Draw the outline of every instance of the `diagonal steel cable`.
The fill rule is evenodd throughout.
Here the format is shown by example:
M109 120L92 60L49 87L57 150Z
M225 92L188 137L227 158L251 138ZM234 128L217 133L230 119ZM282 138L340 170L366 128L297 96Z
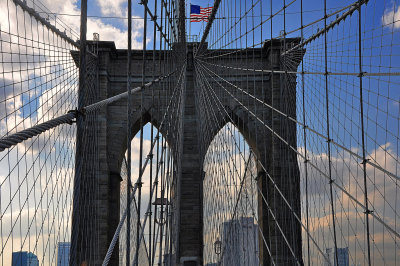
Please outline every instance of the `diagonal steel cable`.
M66 114L24 130L5 137L0 138L0 152L15 145L49 130L58 126L62 124L72 124L76 118L80 115L84 115L88 113L91 113L103 107L111 104L128 96L128 92L124 92L117 95L84 107L80 110L74 110L70 111ZM144 86L139 86L131 89L131 93L139 92L146 88L150 87L155 84L165 79L167 79L176 72L176 70L166 75L158 78L145 84Z

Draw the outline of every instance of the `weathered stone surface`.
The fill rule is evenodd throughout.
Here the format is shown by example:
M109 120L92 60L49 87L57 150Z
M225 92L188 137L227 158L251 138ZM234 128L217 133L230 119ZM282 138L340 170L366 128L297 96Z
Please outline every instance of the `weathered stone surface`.
M209 97L207 101L215 101L208 113L203 111L198 106L205 97L196 86L195 65L193 61L193 43L189 43L186 47L174 46L179 51L186 51L188 60L184 80L181 121L174 121L175 125L181 125L183 135L178 138L175 128L164 127L160 129L172 149L181 149L177 164L179 168L173 185L174 245L173 263L177 265L202 265L203 251L203 172L202 165L207 148L214 137L227 122L232 122L240 131L256 154L260 162L258 172L258 184L267 200L268 206L259 194L258 200L259 212L258 222L271 250L266 249L260 236L260 249L263 265L270 265L272 255L276 265L291 265L295 262L284 243L282 232L275 227L277 221L298 258L301 258L301 229L299 223L294 220L293 210L300 216L299 171L295 154L274 135L268 128L273 128L275 132L285 138L292 146L296 148L296 125L290 124L280 115L231 86L225 90L212 79L208 80L218 97ZM101 264L119 220L119 175L123 158L126 151L127 131L126 127L127 123L126 101L122 100L104 108L97 113L95 128L96 136L81 144L85 146L97 145L97 161L87 160L84 171L90 171L94 166L89 163L94 163L98 169L96 177L99 186L96 196L95 214L97 225L90 233L97 237L99 252L91 264ZM221 70L210 65L211 71L218 71L218 75L260 99L269 105L296 118L296 99L295 82L286 82L279 74L263 73L253 73L246 71ZM126 91L127 59L125 50L117 50L112 42L98 42L98 82L96 99L104 99ZM168 97L173 93L172 88L164 83L132 95L132 137L140 130L140 123L152 122L158 128L168 105ZM230 67L245 68L247 62L249 68L262 69L282 69L279 46L280 40L274 40L276 49L271 51L267 42L263 49L249 49L235 54L234 58L227 57L223 64ZM160 75L160 60L162 64L161 72L166 74L175 68L168 52L162 53L156 52L155 65L153 69L153 51L147 51L145 79L147 83ZM140 86L142 81L142 51L132 51L132 87ZM271 178L292 205L293 211L287 208L281 197L277 196ZM203 136L203 142L199 143L199 129L206 127L209 132L208 136ZM109 265L118 265L117 249ZM249 115L249 111L255 113L262 122ZM245 61L250 53L252 62ZM87 232L79 227L72 230ZM271 216L271 212L275 214L275 219ZM85 245L80 252L84 253ZM272 66L270 59L273 55Z

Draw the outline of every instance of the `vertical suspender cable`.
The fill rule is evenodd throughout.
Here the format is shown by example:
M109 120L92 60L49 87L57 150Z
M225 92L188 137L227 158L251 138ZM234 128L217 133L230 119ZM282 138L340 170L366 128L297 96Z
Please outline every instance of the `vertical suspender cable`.
M280 82L281 95L287 99L288 99L287 86L286 87L287 81L287 68L286 55L283 58L283 64L284 76L283 80L284 84L282 89L282 85ZM283 51L286 53L286 2L287 1L283 0ZM280 126L279 130L281 135L285 138L286 136L286 141L289 141L288 134L288 130L282 130L287 127L287 119L281 119ZM291 225L290 218L286 216L286 212L284 212L284 221L282 221L282 226L287 229L289 226L292 230ZM289 158L289 151L285 151L283 155L283 160L288 162ZM292 191L291 186L291 182L284 183L284 181L280 184L288 187L289 191ZM288 113L289 111L288 105L284 105L283 107L281 103L281 107L284 112ZM286 225L286 219L289 218L290 225ZM289 199L289 204L292 204L291 196ZM286 252L284 252L283 255L286 256ZM288 245L293 244L292 242ZM282 50L282 45L281 48ZM282 83L282 78L281 81ZM289 172L290 174L290 169ZM289 232L284 232L287 233ZM289 195L290 196L290 192Z
M219 7L221 0L215 0L214 3L212 11L205 29L203 33L203 35L197 50L195 55L196 57L204 44L206 40L212 25Z
M365 209L366 235L367 233L367 245L368 253L367 251L368 261L368 265L371 266L370 242L370 237L369 214L371 213L370 209L369 211L368 202L367 179L366 166L367 161L366 156L365 139L364 124L363 99L363 93L362 88L363 84L362 59L362 39L361 32L362 34L361 27L361 3L358 8L358 15L359 13L358 20L358 46L359 68L359 82L360 104L360 116L361 126L362 148L362 153L363 159L362 163L363 167L364 191Z
M159 66L159 74L160 76L162 72L161 61L162 63L161 55L162 57L162 52L163 38L161 38L161 34L165 36L163 31L163 24L164 20L163 17L164 7L163 0L161 0L160 5L161 10L160 11L160 29L159 52L158 56ZM157 245L156 240L157 235L155 230L155 226L157 219L157 205L155 205L154 223L153 244L153 252L150 266L152 266L154 263ZM158 167L160 160L159 148L160 138L160 132L158 127L157 130L157 147L156 164ZM162 84L161 82L158 92L158 97L157 114L160 115L161 96L161 92ZM156 186L155 199L157 199L158 187L158 182L159 184L158 180ZM159 227L157 227L158 229L159 231ZM164 41L165 43L165 38Z
M82 160L83 156L80 156L82 152L84 142L82 141L83 133L83 125L84 121L82 116L77 116L77 137L76 141L75 174L74 186L73 205L74 214L73 215L73 223L72 227L73 229L72 233L73 235L75 230L79 233L76 236L72 238L71 249L72 249L71 256L72 261L80 263L80 258L78 255L80 216L79 205L80 207L80 198L81 168L83 163ZM81 0L80 44L79 79L78 104L78 108L82 108L85 104L84 94L85 88L86 66L86 42L87 20L87 0Z
M164 220L163 219L163 205L162 203L164 198L163 183L163 172L165 160L163 157L166 154L161 154L160 159L160 164L162 164L161 176L160 185L161 189L160 194L161 199L160 216L160 221ZM158 264L161 265L162 259L162 247L163 229L163 225L161 222L159 225L160 229L159 231L160 235L159 240L159 253ZM166 52L166 42L164 42L163 56L164 62L164 70L169 67L168 66L168 56ZM171 26L169 23L167 28L167 20L165 21L165 25L167 32L167 38L169 41L170 35ZM168 83L163 86L165 100L167 103L167 98L168 98L167 94L168 90ZM164 0L161 0L165 3L165 7L166 15L171 13L171 9L169 9ZM162 140L161 141L162 148L163 150L165 138L168 136L163 136ZM167 120L168 124L168 129L170 126L170 121L169 114L167 114L168 116Z
M165 174L165 169L166 153L164 153L161 157L162 162L161 175L161 201L160 222L161 229L160 230L160 235L159 254L159 265L161 265L162 261L163 237L164 225L163 221L164 219L163 214L164 216L164 198L165 192L164 194L165 188L165 180L164 182ZM166 138L163 138L162 145L163 149L166 145ZM168 126L171 127L170 123Z
M274 109L275 103L275 96L274 75L274 63L273 59L274 55L273 42L274 44L273 33L273 5L272 0L270 0L270 21L271 19L270 26L270 55L271 81L271 105ZM275 178L275 145L274 141L275 139L275 135L271 133L271 155L272 153L271 160L272 160L271 164L271 168L270 172L272 177ZM272 247L271 227L269 227L268 230L269 237L268 238L270 242L271 252L271 260L273 261L277 258L272 257L277 254L278 250L277 249L277 245L278 244L274 243L275 250L275 254L272 250ZM272 208L276 211L276 206L275 202L276 198L275 188L272 193L274 194L266 197L269 198L273 198L273 204ZM271 108L271 124L272 132L275 132L274 117L274 112ZM270 218L270 214L268 211L268 221ZM267 182L267 177L265 176L266 180L264 181ZM267 154L266 150L264 154Z
M137 202L138 206L137 213L136 239L136 250L135 257L136 265L138 265L138 260L140 244L139 232L140 230L140 224L141 202L141 198L142 176L142 170L140 167L139 172L140 177L137 182L138 188L138 198ZM146 55L146 50L147 28L147 0L144 0L141 2L144 6L144 22L143 41L143 45L142 68L142 86L144 86L145 82ZM142 89L141 94L141 100L140 111L141 115L140 120L140 138L139 159L139 165L142 165L143 149L143 109L144 97Z
M327 7L326 0L324 0L324 31L325 29L324 38L324 53L325 75L325 96L326 102L327 134L328 142L327 140L328 164L328 174L329 178L330 196L331 214L332 216L334 240L335 255L334 258L337 262L333 265L337 265L338 261L337 246L336 230L335 211L334 209L333 188L332 170L331 153L331 146L329 114L329 109L328 86L328 77L327 44Z
M308 189L308 169L307 165L308 161L307 156L307 143L306 126L305 103L305 95L304 64L302 59L301 62L301 69L302 75L301 73L302 93L302 101L303 123L303 130L304 152L304 157L305 179L306 213L306 224L307 232L309 232L309 212ZM301 13L300 11L301 17L301 41L302 45L301 46L303 50L303 40L304 42L303 28L304 24L303 23L303 0L301 0ZM310 237L308 233L307 234L307 265L310 266ZM302 56L303 55L303 51L301 51Z
M166 181L167 185L166 202L167 203L165 207L166 208L164 221L165 221L166 226L165 235L166 233L164 244L164 250L165 248L164 255L164 264L166 263L165 261L166 259L165 257L168 253L169 244L168 246L169 233L169 226L168 217L170 212L168 203L169 201L169 192L170 184L169 179L171 175L170 174L170 164L172 163L172 159L171 158L172 154L171 150L168 150L167 164ZM163 200L164 202L164 197ZM162 204L164 203L163 201Z
M82 95L84 95L85 82L86 74L86 42L87 20L87 0L81 0L81 19L80 40L80 46L79 77L79 91L78 108L82 108L84 103L84 99L82 99Z
M154 7L153 28L153 57L152 61L153 61L152 67L153 71L153 81L155 78L156 74L155 67L156 69L155 63L156 43L157 31L156 33L157 13L157 0L154 0ZM149 243L149 255L148 253L149 266L151 265L152 249L152 238L151 240L152 232L152 208L150 207L149 219L149 237L148 235ZM152 88L152 102L151 109L152 107L151 126L151 133L150 139L151 137L151 143L153 143L154 133L153 127L154 121L153 122L154 110L154 85ZM149 181L150 186L150 188L153 183L153 155L151 155L150 160L150 183ZM151 207L151 196L149 199L149 207L150 205ZM156 191L157 189L157 183L156 185Z
M263 38L263 23L260 23L260 27L261 53L261 66L265 65L264 64L264 43L266 42L262 42ZM264 71L262 71L261 74L261 86L263 102L267 99L266 94L267 93L265 88L264 81ZM261 131L264 139L262 142L262 146L258 148L261 150L261 149L266 147L265 138L265 128L261 127ZM260 1L260 17L262 21L263 15L263 10L262 1ZM268 255L271 256L270 246L269 244L265 242L264 244L268 252ZM262 111L262 117L263 121L266 121L266 117L265 110L264 108ZM264 229L261 230L262 239L266 239L265 238L266 233ZM263 161L266 162L266 151L263 151L264 155ZM261 192L263 191L263 187L267 186L266 185L264 180L261 188ZM256 182L259 177L258 172L255 178ZM259 257L259 263L264 263L260 259L264 259ZM258 217L260 217L260 213L257 213ZM259 140L256 140L257 144ZM267 256L267 254L266 254L262 256ZM259 218L257 218L258 222ZM260 248L261 250L261 245Z
M131 125L131 118L130 114L131 110L131 88L130 90L131 84L131 43L132 39L131 35L132 27L132 7L131 0L128 0L128 40L127 63L127 89L128 93L127 102L127 159L127 203L126 209L127 208L126 245L126 265L129 266L130 264L130 236L131 214L130 209L131 196L130 192L132 184L131 183L131 139L132 139L130 127Z

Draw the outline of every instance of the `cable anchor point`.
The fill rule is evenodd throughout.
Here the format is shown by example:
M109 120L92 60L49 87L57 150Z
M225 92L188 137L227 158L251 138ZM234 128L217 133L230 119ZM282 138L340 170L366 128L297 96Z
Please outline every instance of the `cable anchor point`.
M68 123L68 124L72 125L72 124L77 122L76 118L77 119L80 116L85 117L85 109L77 110L79 109L73 109L75 110L70 110L66 113L74 113L75 115L75 119L71 119Z

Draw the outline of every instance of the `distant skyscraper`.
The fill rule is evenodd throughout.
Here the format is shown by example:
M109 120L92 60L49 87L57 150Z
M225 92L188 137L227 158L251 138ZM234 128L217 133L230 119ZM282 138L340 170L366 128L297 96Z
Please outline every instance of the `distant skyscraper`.
M12 266L39 266L39 261L36 255L30 252L22 251L18 252L13 252L12 255Z
M59 242L58 245L57 266L69 266L69 260L70 248L71 244L68 242Z
M337 248L338 261L336 265L336 260L335 249L333 248L327 248L326 251L326 256L329 261L325 261L325 265L328 266L330 265L335 266L349 266L349 252L348 247L344 248Z
M258 225L254 224L254 221L252 217L241 217L238 219L223 223L223 235L222 248L223 252L222 263L223 266L241 265L258 266L259 264L259 259L258 230Z

